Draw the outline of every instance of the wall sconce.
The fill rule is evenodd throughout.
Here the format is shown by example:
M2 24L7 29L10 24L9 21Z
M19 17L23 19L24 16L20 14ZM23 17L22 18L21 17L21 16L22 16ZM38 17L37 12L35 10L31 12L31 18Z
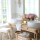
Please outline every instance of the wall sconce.
M21 5L21 1L19 0L18 1L19 9Z
M14 0L14 3L16 3L16 0Z
M21 1L19 0L18 1L19 9L21 5ZM14 0L14 3L16 3L16 0Z

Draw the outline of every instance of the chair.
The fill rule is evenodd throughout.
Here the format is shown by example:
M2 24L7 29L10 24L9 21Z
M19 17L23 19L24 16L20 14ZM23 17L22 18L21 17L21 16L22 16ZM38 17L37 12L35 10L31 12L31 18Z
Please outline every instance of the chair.
M10 40L11 40L10 33L10 28L1 28L0 30L1 36L1 40L4 40L4 34L6 34L6 38L8 39L8 36Z

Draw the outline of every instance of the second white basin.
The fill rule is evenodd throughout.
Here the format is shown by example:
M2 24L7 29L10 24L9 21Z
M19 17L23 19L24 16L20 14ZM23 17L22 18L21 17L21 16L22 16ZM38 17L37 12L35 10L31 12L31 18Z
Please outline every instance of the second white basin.
M28 27L36 28L40 28L40 21L28 21L27 24Z
M20 18L14 18L13 20L12 18L12 23L16 24L22 22L22 19Z

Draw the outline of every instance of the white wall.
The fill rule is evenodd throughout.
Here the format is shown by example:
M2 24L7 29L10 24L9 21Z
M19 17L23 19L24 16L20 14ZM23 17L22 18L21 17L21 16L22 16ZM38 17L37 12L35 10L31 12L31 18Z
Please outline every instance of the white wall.
M18 14L19 15L22 16L23 14L23 0L20 0L21 4L21 6L19 8L18 1L19 0L16 0L16 18ZM21 16L20 18L22 18ZM19 17L19 16L18 15L18 17Z
M10 0L6 1L8 2L7 6L8 4L7 9L7 13L8 17L7 15L8 21L9 23L13 17L14 19L16 16L15 17L16 13L15 15L16 11L16 3L15 5L14 0ZM9 19L10 19L10 20L9 21Z
M11 12L12 16L11 14L12 18L16 18L15 17L16 13L15 15L16 11L16 3L15 5L14 0L11 0Z
M21 5L19 9L18 0L16 0L16 13L23 13L23 0L19 0L21 1Z
M10 22L11 20L11 0L7 0L7 22ZM9 21L9 19L10 19L10 20Z
M17 17L18 13L19 15L23 15L23 0L19 0L21 1L21 5L19 9L18 0L15 0L16 3L14 3L14 0L11 0L11 17L12 19L16 17Z
M14 0L11 0L11 12L14 13L15 13L15 8L16 10Z
M11 12L12 16L11 14L12 18L15 18L17 14L21 15L19 14L23 15L23 0L19 0L21 1L21 5L19 9L18 0L16 0L16 3L14 3L14 0L11 0Z
M39 18L40 16L40 0L39 1Z

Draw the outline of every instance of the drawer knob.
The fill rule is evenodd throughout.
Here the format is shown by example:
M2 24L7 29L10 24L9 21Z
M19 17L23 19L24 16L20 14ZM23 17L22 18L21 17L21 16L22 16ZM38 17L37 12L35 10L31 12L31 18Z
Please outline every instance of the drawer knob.
M27 29L28 29L28 28L27 27Z

